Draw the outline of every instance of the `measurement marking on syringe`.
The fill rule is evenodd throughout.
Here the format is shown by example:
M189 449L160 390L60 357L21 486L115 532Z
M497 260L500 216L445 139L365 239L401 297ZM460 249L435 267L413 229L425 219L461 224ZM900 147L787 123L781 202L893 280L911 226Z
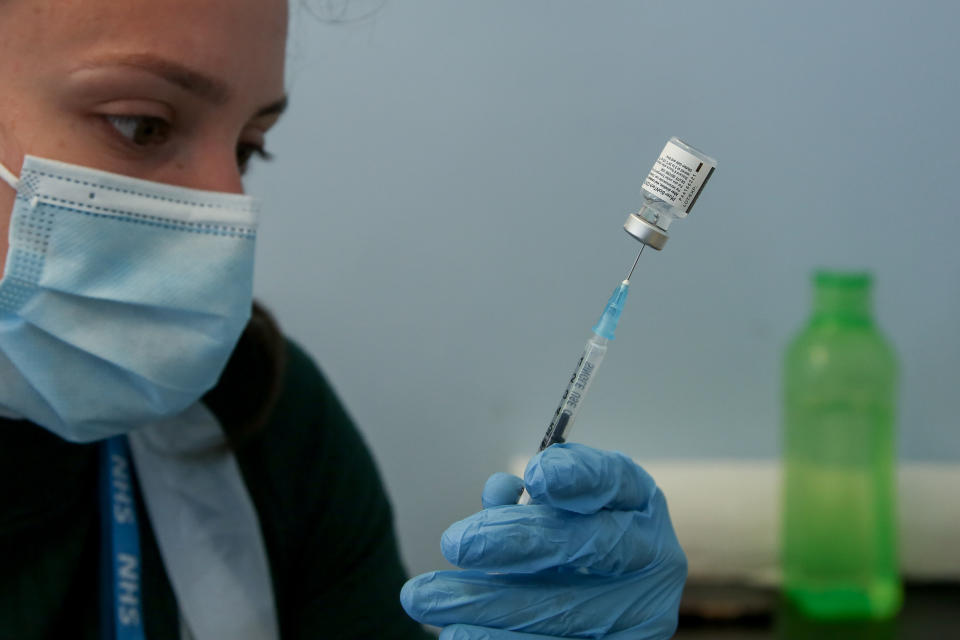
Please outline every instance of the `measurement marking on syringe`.
M594 368L593 363L588 362L584 364L583 369L578 376L577 381L575 385L578 389L584 389L589 382L590 376Z

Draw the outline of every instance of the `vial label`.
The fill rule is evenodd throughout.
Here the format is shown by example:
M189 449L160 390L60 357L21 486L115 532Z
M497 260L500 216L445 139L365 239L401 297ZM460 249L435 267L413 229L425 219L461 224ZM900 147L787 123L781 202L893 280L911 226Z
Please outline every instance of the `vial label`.
M642 189L651 195L665 201L672 206L681 209L687 214L691 210L700 192L714 169L713 165L702 160L673 142L668 141L643 184Z

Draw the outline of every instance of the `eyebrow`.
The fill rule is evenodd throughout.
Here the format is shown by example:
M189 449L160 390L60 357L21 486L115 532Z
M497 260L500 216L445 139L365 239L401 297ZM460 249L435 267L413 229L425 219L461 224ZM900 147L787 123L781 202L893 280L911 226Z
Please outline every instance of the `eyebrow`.
M232 92L226 83L214 77L173 61L151 54L126 54L124 55L101 59L92 64L83 65L87 67L100 66L108 64L137 68L157 76L215 105L222 105L228 102ZM254 117L260 117L282 113L286 108L288 101L287 95L257 110Z

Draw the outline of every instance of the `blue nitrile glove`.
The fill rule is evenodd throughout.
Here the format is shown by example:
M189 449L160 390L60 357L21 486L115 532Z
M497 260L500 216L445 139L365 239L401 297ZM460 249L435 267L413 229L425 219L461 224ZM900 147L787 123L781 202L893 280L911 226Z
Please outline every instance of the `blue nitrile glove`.
M609 640L667 639L676 629L679 602L686 576L686 559L673 531L664 497L649 475L622 453L602 451L568 442L550 447L530 460L525 473L525 484L535 503L523 506L515 504L524 484L519 478L501 473L490 477L483 491L483 510L453 525L443 534L442 549L447 560L467 570L430 572L411 579L403 587L400 600L410 616L423 623L444 627L440 640L529 640L551 638L605 638Z

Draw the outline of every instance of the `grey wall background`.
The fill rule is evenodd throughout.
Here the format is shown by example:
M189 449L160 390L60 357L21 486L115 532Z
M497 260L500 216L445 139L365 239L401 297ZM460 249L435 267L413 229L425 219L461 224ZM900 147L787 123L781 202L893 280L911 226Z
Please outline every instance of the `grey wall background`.
M388 483L408 564L416 572L442 566L438 536L449 523L477 509L483 480L514 457L533 453L591 326L639 248L620 228L640 200L640 185L667 138L675 134L719 159L719 169L689 218L675 224L665 251L643 253L619 333L578 422L577 438L596 446L621 449L640 459L707 457L768 458L778 456L779 370L784 343L803 322L809 306L809 271L816 266L870 268L876 276L876 314L902 358L901 456L910 460L960 461L956 392L960 359L960 268L958 200L958 7L951 2L675 2L532 0L391 0L369 21L327 25L304 13L296 22L288 79L292 105L269 142L278 159L253 169L247 188L267 200L258 254L257 293L278 315L286 330L317 358L361 427Z

